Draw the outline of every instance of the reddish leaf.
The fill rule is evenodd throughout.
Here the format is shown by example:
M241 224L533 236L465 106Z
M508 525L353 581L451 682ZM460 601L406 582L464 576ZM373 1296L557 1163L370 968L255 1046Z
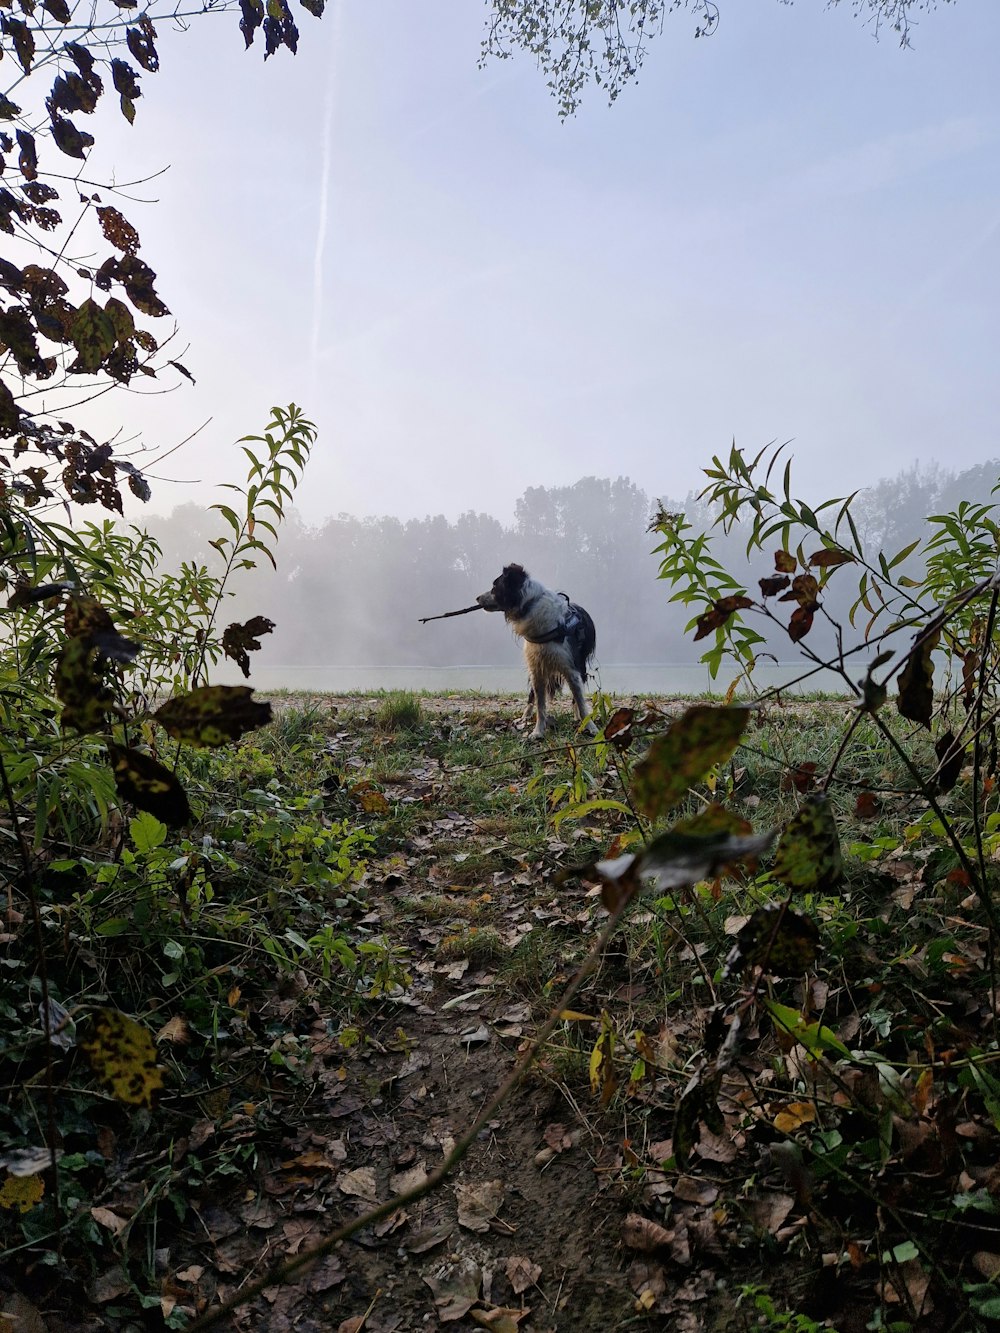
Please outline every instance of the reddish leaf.
M766 598L775 595L790 585L790 578L786 575L779 575L768 578L761 578L759 581L762 596Z
M857 818L865 820L875 818L880 811L881 805L876 795L868 790L858 793L855 806L855 814Z
M790 791L794 788L798 792L805 793L814 789L816 784L815 777L818 766L815 761L806 761L791 769L785 770L782 774L780 785L782 791Z
M705 613L697 620L697 631L694 637L695 641L704 637L709 633L725 624L736 611L754 606L752 600L743 595L731 595L713 602L713 610Z
M799 605L793 613L789 621L788 632L791 642L798 642L807 635L813 624L814 612Z
M774 562L776 571L780 573L787 574L793 573L797 566L797 561L795 557L788 552L783 550L775 551Z
M779 599L783 602L796 601L801 608L811 611L815 610L818 604L818 596L819 586L815 577L810 574L799 574L792 582L790 591Z
M628 707L620 707L610 717L603 730L605 740L611 741L617 749L625 751L632 744L633 738L632 725L635 719L635 713L633 709Z
M837 548L823 548L808 557L809 565L820 568L830 568L857 561L855 555L845 550Z

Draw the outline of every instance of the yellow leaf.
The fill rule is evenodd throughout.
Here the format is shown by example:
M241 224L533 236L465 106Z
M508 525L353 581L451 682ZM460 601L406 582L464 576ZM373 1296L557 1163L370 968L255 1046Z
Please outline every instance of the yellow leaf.
M41 1201L45 1191L45 1182L39 1174L19 1177L8 1175L0 1189L0 1208L12 1212L27 1213Z
M802 1102L795 1102L786 1106L774 1116L773 1122L776 1128L785 1133L790 1133L802 1125L816 1121L816 1108L814 1103Z
M119 1011L102 1008L94 1017L92 1034L80 1046L97 1077L117 1099L131 1105L151 1106L153 1097L163 1086L163 1075L156 1063L156 1052L153 1038L147 1029Z

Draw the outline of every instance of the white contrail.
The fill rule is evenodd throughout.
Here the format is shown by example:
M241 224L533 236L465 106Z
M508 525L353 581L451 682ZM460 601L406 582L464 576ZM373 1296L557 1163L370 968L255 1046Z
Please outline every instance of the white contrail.
M313 264L313 306L310 345L310 397L315 400L317 393L319 343L322 321L324 258L329 212L329 187L337 76L337 58L340 48L340 29L344 0L329 0L331 33L330 52L320 148L321 166L316 239Z

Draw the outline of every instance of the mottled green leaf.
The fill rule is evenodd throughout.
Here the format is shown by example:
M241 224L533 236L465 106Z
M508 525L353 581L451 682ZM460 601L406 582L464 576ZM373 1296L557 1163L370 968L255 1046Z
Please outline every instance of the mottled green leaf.
M636 767L633 777L634 800L645 814L654 817L664 813L681 800L692 785L704 778L713 767L729 758L734 751L747 724L749 713L746 708L697 705L690 708L661 736L655 738L646 755Z
M840 881L842 874L842 856L838 831L828 799L821 795L809 799L785 826L778 844L773 872L774 877L796 892L824 892L832 891Z
M807 971L815 961L819 940L819 930L811 918L775 905L768 905L757 910L737 933L734 944L726 960L724 976L747 967L758 967L774 976L795 976Z
M171 699L154 713L155 718L172 737L197 747L217 747L236 740L246 732L268 724L271 719L271 704L253 701L253 689L245 686L204 686Z
M148 811L169 827L178 827L192 821L192 814L185 791L176 776L149 755L133 749L109 745L116 785L120 796L140 809Z

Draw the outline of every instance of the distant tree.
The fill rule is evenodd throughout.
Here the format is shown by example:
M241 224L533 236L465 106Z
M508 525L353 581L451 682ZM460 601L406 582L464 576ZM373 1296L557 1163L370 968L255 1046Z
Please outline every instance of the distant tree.
M738 4L741 0L490 0L487 35L483 43L483 60L509 57L518 48L534 57L545 76L563 117L574 114L588 83L603 89L613 103L627 84L635 79L646 55L647 42L661 31L666 15L677 10L687 11L694 19L694 37L715 33L727 3ZM908 46L913 13L933 9L952 0L848 0L855 15L869 21L877 34L887 28L897 35L901 45ZM828 5L838 5L842 0L823 0Z

